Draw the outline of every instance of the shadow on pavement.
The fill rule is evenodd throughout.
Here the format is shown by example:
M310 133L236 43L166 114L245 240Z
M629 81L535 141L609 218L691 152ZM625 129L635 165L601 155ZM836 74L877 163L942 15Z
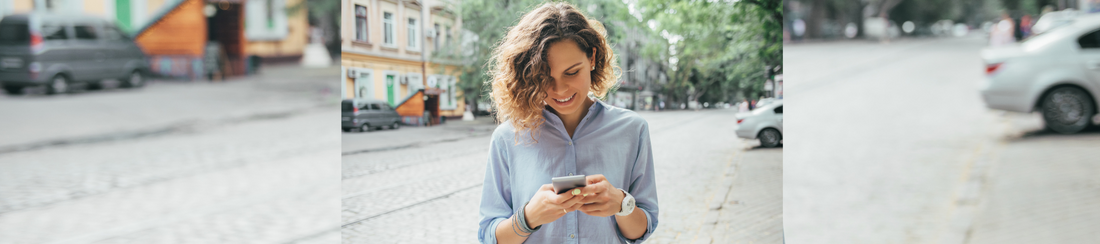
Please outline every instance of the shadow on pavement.
M1008 139L1009 142L1024 141L1032 139L1049 138L1066 138L1086 136L1100 136L1100 126L1093 125L1079 132L1071 134L1064 134L1053 131L1048 129L1044 127L1039 129L1032 130L1023 132L1019 137L1011 138Z

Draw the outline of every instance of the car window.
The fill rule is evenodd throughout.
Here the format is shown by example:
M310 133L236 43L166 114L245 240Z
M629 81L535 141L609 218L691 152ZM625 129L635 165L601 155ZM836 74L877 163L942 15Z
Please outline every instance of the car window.
M369 103L363 103L360 108L360 110L371 110L371 107Z
M381 109L384 110L392 110L389 106L388 104L381 104Z
M379 104L375 103L372 103L371 105L371 109L374 110L380 110L380 108Z
M25 44L29 43L30 37L28 25L24 23L10 23L0 25L0 44Z
M116 27L112 25L107 25L103 30L103 38L107 40L114 41L124 40L125 38L121 31L116 28Z
M68 33L62 25L52 24L46 24L42 26L42 30L41 34L42 34L44 40L64 40L69 39Z
M94 26L88 25L76 25L74 27L75 35L76 39L81 40L93 40L97 39L100 35Z
M354 105L350 102L343 102L342 105L342 112L353 112L354 110Z
M1095 30L1078 38L1078 43L1082 49L1089 49L1100 48L1100 30Z
M783 109L783 106L779 106L773 110L774 112L778 114L782 114L783 112L782 113Z

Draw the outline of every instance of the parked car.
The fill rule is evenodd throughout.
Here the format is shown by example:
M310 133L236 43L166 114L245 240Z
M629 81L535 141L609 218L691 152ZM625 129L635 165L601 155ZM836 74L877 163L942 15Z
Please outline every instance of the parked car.
M981 52L981 56L985 63L986 78L979 89L982 97L988 108L1019 112L1041 112L1047 128L1060 133L1076 133L1089 126L1098 106L1096 98L1100 93L1100 15L1091 15L1076 18L1070 23L1024 41L1020 45L986 49Z
M1031 28L1031 35L1036 35L1041 34L1052 29L1070 24L1074 18L1081 16L1081 12L1074 10L1062 10L1064 11L1051 12L1041 16L1034 24Z
M12 94L21 93L24 87L46 85L48 94L67 93L74 84L84 84L92 88L102 87L102 80L115 79L122 81L121 86L129 88L143 86L148 68L146 57L142 50L125 34L113 24L103 19L96 17L67 14L30 13L5 16L0 21L0 81L4 90Z
M342 131L349 132L354 130L365 132L384 127L388 127L391 129L398 129L400 126L400 117L396 111L385 102L380 100L366 99L346 99L342 101Z
M783 100L776 100L765 105L759 106L752 111L736 115L738 126L735 132L739 138L754 139L759 139L762 147L774 147L779 146L782 140L783 122L782 116L783 114Z

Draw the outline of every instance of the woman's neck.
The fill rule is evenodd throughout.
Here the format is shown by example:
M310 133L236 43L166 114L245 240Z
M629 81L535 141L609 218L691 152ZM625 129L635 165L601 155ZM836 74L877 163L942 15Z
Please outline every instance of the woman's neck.
M585 96L581 109L575 113L571 114L563 114L556 111L552 110L561 120L568 133L569 137L572 138L575 130L579 126L580 121L587 113L589 109L594 102L592 99Z

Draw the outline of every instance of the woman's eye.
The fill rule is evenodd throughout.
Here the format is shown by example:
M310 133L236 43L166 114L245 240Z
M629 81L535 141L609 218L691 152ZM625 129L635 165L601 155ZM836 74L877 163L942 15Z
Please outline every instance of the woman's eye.
M577 71L575 71L571 73L566 73L566 75L570 76L575 75L580 72L579 71L578 69Z

